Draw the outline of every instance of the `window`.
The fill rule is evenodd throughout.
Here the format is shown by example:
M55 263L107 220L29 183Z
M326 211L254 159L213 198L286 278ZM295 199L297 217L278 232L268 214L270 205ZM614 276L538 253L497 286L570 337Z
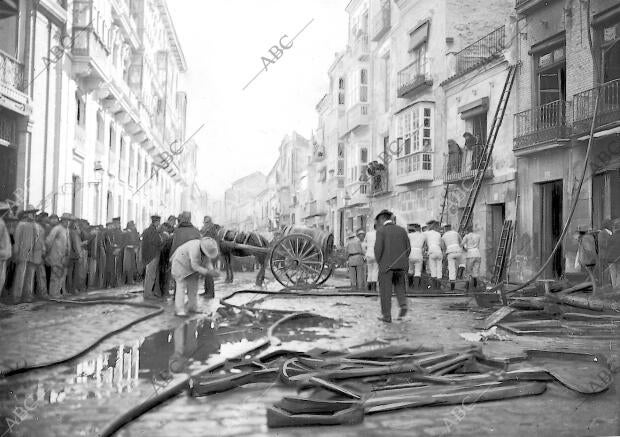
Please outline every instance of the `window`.
M486 143L487 127L487 112L476 115L467 119L466 120L467 132L470 132L477 140L476 144L481 145Z
M365 147L364 147L360 149L360 162L363 164L367 164L368 162L368 149Z
M102 114L100 110L99 111L98 109L96 118L97 128L96 138L98 142L103 143L104 141L104 122Z
M109 147L112 153L114 153L115 149L115 141L116 137L115 128L113 124L111 122L109 129Z
M338 145L337 154L338 152L337 171L337 176L344 176L344 160L345 156L344 149L344 143L340 142Z
M367 102L368 100L368 74L366 69L361 69L360 72L360 76L359 101L362 102Z
M605 24L602 29L602 42L601 46L602 52L602 69L603 81L604 83L619 79L620 79L620 22Z
M76 122L78 126L84 127L85 123L85 97L78 92L75 93L76 105Z
M340 105L344 105L345 103L345 94L346 96L345 89L345 79L341 77L338 81L338 104Z
M403 147L397 149L398 156L403 156L422 151L432 151L432 112L431 108L425 107L414 107L405 111L398 116L398 128L397 126L398 138L403 139Z
M118 167L118 174L119 178L123 178L124 180L124 173L123 169L125 161L125 150L124 137L121 135L120 139Z
M538 92L538 100L539 106L558 101L564 101L566 97L566 73L565 50L564 42L562 45L549 48L536 55L536 68Z
M384 78L383 82L384 90L383 88L384 96L384 111L387 112L389 111L390 97L390 54L383 58L384 64Z
M427 71L426 62L426 56L429 27L429 22L427 21L410 33L409 50L411 57L411 63L416 65L414 73L417 76L425 75Z

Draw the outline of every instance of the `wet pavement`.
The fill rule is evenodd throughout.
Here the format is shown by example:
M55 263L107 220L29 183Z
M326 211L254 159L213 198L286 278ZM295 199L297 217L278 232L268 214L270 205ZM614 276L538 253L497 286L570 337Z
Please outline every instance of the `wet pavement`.
M204 368L222 356L232 357L266 335L266 328L283 314L265 314L260 324L248 317L229 318L230 312L218 311L214 300L201 299L199 309L204 312L187 321L174 317L171 302L166 303L164 313L141 323L105 341L83 356L65 364L12 376L0 381L0 410L4 420L3 435L28 436L96 436L103 427L123 412L184 378L189 373ZM519 436L524 435L620 435L620 385L617 372L614 386L599 396L580 395L555 384L548 384L547 392L540 396L474 405L466 410L455 407L434 407L367 416L362 424L348 427L307 428L268 430L264 408L294 390L274 383L255 384L225 393L198 398L182 394L146 414L119 432L118 436L203 436L252 435L304 436L313 434L341 436L400 435L404 436L473 435ZM468 344L459 334L474 331L473 326L484 314L471 309L466 298L428 298L410 299L410 311L405 320L386 325L377 320L379 305L378 298L274 296L251 293L237 295L228 302L239 305L249 303L256 308L312 312L323 317L303 319L280 326L275 333L285 348L306 350L316 347L332 349L353 348L370 341L379 346L387 344L419 344L447 349ZM14 338L20 338L29 347L54 356L73 351L95 335L107 331L124 317L129 319L140 315L98 305L90 308L65 308L59 305L34 304L30 306L0 307L2 341L19 351ZM565 348L572 351L601 352L611 356L614 369L620 368L620 340L561 339L509 335L509 340L484 343L485 354L493 356L518 356L527 348ZM228 295L234 290L253 287L251 274L241 274L234 285L217 284L217 298ZM143 301L132 289L117 289L88 296L127 297L132 301ZM277 290L278 286L271 282L267 288Z

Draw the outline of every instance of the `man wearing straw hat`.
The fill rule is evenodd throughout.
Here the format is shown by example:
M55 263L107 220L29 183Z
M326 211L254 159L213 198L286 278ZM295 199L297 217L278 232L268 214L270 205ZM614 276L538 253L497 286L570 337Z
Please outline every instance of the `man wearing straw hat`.
M176 282L175 303L175 315L182 317L187 316L187 312L197 312L197 297L199 276L204 276L209 275L217 277L219 273L214 268L212 264L219 254L218 243L211 238L206 237L201 239L188 241L177 248L172 255L171 264L171 273ZM185 300L186 293L188 300L188 304L186 309Z

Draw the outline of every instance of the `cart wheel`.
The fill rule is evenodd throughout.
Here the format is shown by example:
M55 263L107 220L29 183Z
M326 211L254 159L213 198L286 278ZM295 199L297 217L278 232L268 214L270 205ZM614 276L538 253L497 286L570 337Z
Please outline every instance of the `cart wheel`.
M334 265L335 264L326 262L324 265L324 267L320 277L318 281L317 280L317 285L321 285L325 283L331 276L333 272L334 266Z
M284 286L289 288L296 287L305 287L316 284L320 278L324 267L324 261L322 252L309 236L301 234L290 234L277 241L272 251L270 263L271 270L276 280Z

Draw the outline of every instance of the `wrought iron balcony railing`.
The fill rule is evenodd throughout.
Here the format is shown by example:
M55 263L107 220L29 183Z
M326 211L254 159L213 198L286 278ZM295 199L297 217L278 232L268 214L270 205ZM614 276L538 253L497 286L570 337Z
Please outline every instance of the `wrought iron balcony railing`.
M403 69L398 72L397 90L398 97L405 97L423 86L432 86L432 79L430 78L430 74L428 70L428 63L426 59L422 59L413 62Z
M381 39L390 28L391 26L391 12L390 1L388 0L383 3L379 12L375 16L373 20L373 41L377 41Z
M555 140L568 138L568 130L566 120L566 101L559 100L543 105L515 114L515 129L514 150L525 148L537 144Z
M577 134L589 132L594 114L596 102L597 89L600 89L600 95L595 123L595 129L611 123L620 121L620 79L605 83L598 88L595 88L576 94L573 99L573 132Z
M0 81L10 87L23 92L25 88L24 77L24 66L16 59L4 52L0 50Z
M456 54L456 75L463 74L477 67L493 58L502 52L506 45L506 36L505 25L496 29L462 50Z
M474 145L471 149L466 149L459 153L449 153L444 155L444 161L445 165L444 172L444 183L452 183L473 178L476 174L478 166L480 162L484 148L484 144ZM490 161L487 171L485 173L485 177L492 177L492 165Z

